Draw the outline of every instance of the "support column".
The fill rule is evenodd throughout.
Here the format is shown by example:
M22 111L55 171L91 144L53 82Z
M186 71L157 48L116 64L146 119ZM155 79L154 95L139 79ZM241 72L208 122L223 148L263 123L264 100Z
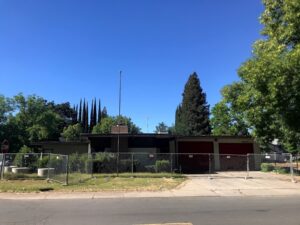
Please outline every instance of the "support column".
M217 138L216 141L215 139L213 143L214 153L214 161L215 167L214 169L216 170L220 170L220 164L219 149L219 144Z
M261 154L260 149L258 144L254 141L253 144L254 159L255 163L254 161L255 166L255 170L260 170L261 158Z
M88 154L91 154L91 143L89 141L88 146Z

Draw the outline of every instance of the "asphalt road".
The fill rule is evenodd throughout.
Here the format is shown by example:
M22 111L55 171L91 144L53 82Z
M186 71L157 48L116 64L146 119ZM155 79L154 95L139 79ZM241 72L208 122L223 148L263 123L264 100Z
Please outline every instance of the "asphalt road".
M195 225L275 225L300 225L300 197L277 197L275 198L255 197L189 197L187 198L147 198L121 199L94 199L62 200L0 200L0 225L117 225L150 224L189 222Z

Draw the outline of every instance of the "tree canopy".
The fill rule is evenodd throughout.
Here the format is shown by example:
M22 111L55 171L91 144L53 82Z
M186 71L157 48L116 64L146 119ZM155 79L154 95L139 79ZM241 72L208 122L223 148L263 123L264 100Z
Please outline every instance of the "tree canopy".
M288 150L293 151L299 150L300 142L300 122L299 118L300 112L300 12L300 0L263 0L265 8L260 20L263 25L262 34L265 37L255 42L253 46L252 57L242 64L238 71L240 82L227 86L228 92L228 96L224 96L224 100L234 111L242 115L248 127L260 143L264 145L277 138Z
M102 117L101 123L100 123L95 126L94 127L92 133L97 134L107 134L111 133L111 127L119 124L128 126L128 132L131 134L136 134L141 133L141 129L136 125L132 122L131 118L124 116L118 116L114 117L106 115L103 119Z
M182 103L178 106L176 110L175 121L175 129L177 134L184 135L206 135L211 133L211 130L209 118L209 106L206 101L206 95L203 91L200 85L200 81L197 74L195 72L190 75L188 80L184 88Z
M164 122L160 122L156 127L154 132L158 134L161 133L168 133L169 129L169 128Z

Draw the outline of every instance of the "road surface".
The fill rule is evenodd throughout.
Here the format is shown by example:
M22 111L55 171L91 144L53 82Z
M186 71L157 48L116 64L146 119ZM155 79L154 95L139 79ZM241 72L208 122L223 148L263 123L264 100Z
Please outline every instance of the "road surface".
M144 224L181 223L190 223L194 225L284 225L300 225L300 197L185 197L175 198L138 198L126 199L122 198L116 199L96 199L42 200L0 200L0 224L3 225L121 225Z

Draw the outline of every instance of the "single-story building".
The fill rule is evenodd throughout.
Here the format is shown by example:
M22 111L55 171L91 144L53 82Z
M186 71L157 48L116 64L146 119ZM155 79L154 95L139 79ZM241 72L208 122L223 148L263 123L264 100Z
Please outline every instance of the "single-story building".
M154 159L158 156L161 158L170 159L174 168L184 173L195 173L213 170L246 170L247 166L247 154L259 154L260 152L258 145L251 137L237 136L181 136L165 134L123 134L81 134L80 141L74 142L43 142L33 143L32 145L39 148L42 152L61 153L59 154L84 153L111 152L113 153L120 152L119 154L132 153L144 160L143 163L154 163ZM250 159L250 169L254 169L258 170L260 167L260 157L252 155Z

